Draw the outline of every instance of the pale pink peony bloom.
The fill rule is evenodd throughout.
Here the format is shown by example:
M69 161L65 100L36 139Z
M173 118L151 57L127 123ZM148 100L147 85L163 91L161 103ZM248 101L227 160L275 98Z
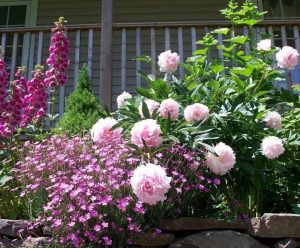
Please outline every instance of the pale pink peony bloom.
M147 99L144 101L147 106L147 107L149 111L151 117L152 115L154 111L154 110L159 109L160 104L157 102L151 99ZM142 109L142 103L140 103L139 108L139 113L142 118L144 118L143 112Z
M193 123L199 121L207 120L209 117L209 110L207 106L199 103L195 103L195 104L187 106L184 111L184 117L187 122L189 122Z
M161 166L150 163L145 165L141 165L135 169L131 178L131 184L133 191L142 202L147 203L151 205L154 205L160 201L162 202L167 199L165 195L171 187L170 185L171 177L166 176L166 172Z
M214 147L214 151L217 155L217 156L210 152L207 153L206 160L208 168L213 172L219 175L223 175L233 168L235 163L236 163L236 159L235 154L231 147L221 142Z
M162 140L160 136L162 132L159 125L158 125L156 120L151 119L147 119L138 122L134 125L130 133L131 135L131 142L136 145L140 147L144 147L144 146L143 139L144 141L148 147L158 147L162 142Z
M282 125L281 120L281 115L278 113L274 111L273 111L271 112L270 112L266 115L264 120L265 120L267 126L275 129L280 129Z
M122 133L122 128L118 128L113 130L109 130L118 122L115 119L108 117L104 119L99 119L97 123L93 125L92 129L91 130L91 135L94 142L106 142L111 140L120 139L122 136L121 131Z
M126 99L127 100L132 98L132 95L125 91L117 97L117 104L118 108L124 107L126 103Z
M169 50L162 53L158 56L158 64L160 67L160 71L163 72L169 73L173 73L177 70L179 62L180 62L178 53L173 52L175 53L171 53L171 51Z
M269 136L265 138L264 138L261 144L262 154L268 158L269 159L274 159L278 157L282 154L283 154L285 150L283 145L282 140L277 137L273 136Z
M269 51L271 48L271 40L269 39L264 39L257 43L257 49L263 51Z
M170 119L174 121L174 120L178 119L179 114L179 110L180 106L179 103L174 100L170 98L169 99L163 100L161 103L159 111L160 111L160 114L163 119L167 119L168 117L168 115L170 115Z
M289 46L284 46L283 48L276 53L276 59L278 63L278 67L279 65L281 68L285 68L291 70L293 70L298 63L299 59L299 54L296 49L293 48Z

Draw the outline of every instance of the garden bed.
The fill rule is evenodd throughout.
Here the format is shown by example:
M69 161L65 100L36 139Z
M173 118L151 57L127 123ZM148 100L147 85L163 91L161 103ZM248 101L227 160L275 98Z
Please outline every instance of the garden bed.
M300 213L300 186L299 182L300 166L300 97L294 92L276 88L273 83L283 79L285 73L296 67L300 59L297 50L289 46L278 48L273 45L268 35L261 33L263 40L255 40L256 25L263 15L250 0L240 6L232 1L222 12L232 23L232 29L222 28L209 32L198 42L199 48L183 65L177 53L169 51L162 52L156 61L146 55L135 59L157 67L157 75L148 75L142 72L138 72L148 86L136 88L136 96L125 91L116 98L118 109L112 113L106 106L100 106L92 91L87 69L81 71L76 89L68 98L65 113L57 123L54 109L57 90L67 82L66 73L69 61L69 42L65 32L65 21L62 17L55 24L47 61L48 69L44 74L42 66L36 66L32 79L26 80L23 67L19 69L13 82L9 82L4 60L0 55L0 198L0 216L32 220L29 224L22 221L0 220L1 245L7 247L14 241L18 247L39 246L49 242L55 247L124 247L131 246L208 247L212 248L227 247L267 247L286 248L297 247L300 236L300 217L291 213ZM237 35L238 29L246 26L249 30L249 37ZM176 72L180 65L185 69L185 76L177 79ZM42 123L45 119L51 128L45 133ZM222 61L213 56L216 50L223 55ZM20 138L21 133L26 133L28 140L23 142ZM224 37L223 44L219 44L219 36ZM284 214L263 214L277 211Z

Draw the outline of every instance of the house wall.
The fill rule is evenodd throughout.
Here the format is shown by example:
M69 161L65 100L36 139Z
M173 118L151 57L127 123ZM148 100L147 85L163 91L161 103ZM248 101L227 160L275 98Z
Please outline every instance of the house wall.
M179 22L183 21L216 20L222 20L219 10L225 8L227 4L228 0L211 0L207 1L199 0L137 0L114 0L114 22L153 22L174 21ZM64 16L67 19L69 24L78 24L101 23L101 0L39 0L37 22L37 26L50 25L60 16ZM137 85L136 76L136 63L131 59L136 56L136 29L129 29L126 33L126 90L134 94L134 89ZM124 89L121 88L121 46L122 48L121 30L114 30L113 47L113 73L112 98L113 105L115 108L115 99ZM92 77L93 89L95 94L99 96L100 66L100 30L94 32L93 66ZM71 62L69 72L69 80L65 90L66 95L70 94L74 88L75 84L74 80L75 40L75 32L68 32L71 43ZM141 29L141 55L151 55L151 44L150 29ZM191 32L190 27L183 29L183 60L190 56L192 51ZM87 35L87 31L81 34L80 59L80 65L87 62L88 44ZM163 29L157 29L155 38L156 44L156 57L160 52L165 50L165 38ZM171 50L178 52L178 29L170 29ZM206 34L204 29L196 29L197 40ZM48 53L47 49L48 45L46 39L44 43L43 55L45 59ZM148 65L142 65L142 69L148 73L152 72ZM243 3L243 0L238 1Z
M199 1L201 0L187 0L183 2L182 0L129 0L114 0L114 22L138 22L181 21L214 20L223 19L218 10L226 6L227 1L221 0ZM38 9L37 26L51 25L59 16L64 16L70 24L82 24L97 23L101 22L101 0L39 0ZM113 105L115 105L116 96L122 92L121 83L121 30L115 30L113 42L113 86L112 93ZM136 56L135 43L135 30L127 30L126 90L133 93L136 86L136 64L130 59ZM94 36L93 69L92 76L93 89L96 95L99 95L100 39L100 31L95 31ZM71 43L71 62L69 72L69 81L65 90L66 95L70 94L74 88L74 78L73 71L74 67L75 49L75 33L68 33ZM142 29L141 46L141 54L146 55L150 55L151 51L150 34L150 29ZM87 32L83 32L81 37L80 66L87 61ZM189 30L184 30L183 40L185 45L184 48L184 57L190 56L191 50L191 35ZM156 33L156 53L158 54L164 50L164 30L159 30ZM176 29L171 30L171 50L178 51L177 33ZM43 51L45 58L48 53L47 48L48 44L45 42ZM146 65L142 68L150 73L150 68ZM204 31L199 31L198 36L201 37Z

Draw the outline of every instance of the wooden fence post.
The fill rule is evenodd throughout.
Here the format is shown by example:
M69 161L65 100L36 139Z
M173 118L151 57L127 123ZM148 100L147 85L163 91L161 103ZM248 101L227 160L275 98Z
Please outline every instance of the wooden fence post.
M100 98L100 102L108 106L109 109L111 109L112 89L112 50L113 20L113 0L102 0L102 5L101 38L100 61L100 90L99 94Z

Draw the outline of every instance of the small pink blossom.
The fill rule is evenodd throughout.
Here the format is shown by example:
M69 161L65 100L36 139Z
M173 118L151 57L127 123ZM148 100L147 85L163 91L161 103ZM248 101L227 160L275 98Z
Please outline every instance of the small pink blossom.
M298 63L299 58L299 54L296 49L293 48L289 46L284 46L283 48L276 53L276 59L278 63L278 67L279 65L281 68L285 68L289 70L293 70Z
M109 130L118 122L115 119L108 117L104 119L99 119L97 123L95 124L94 125L91 130L91 135L94 142L103 142L115 139L120 139L121 137L122 128L118 128L113 130Z
M283 154L285 150L283 145L282 140L277 137L273 136L269 136L265 138L264 138L261 144L262 154L268 158L269 159L274 159L278 157L282 154Z
M149 163L145 165L141 165L134 170L133 175L131 179L131 184L133 191L141 201L147 203L151 205L155 205L159 201L163 202L166 198L165 194L167 193L170 188L171 177L167 177L166 172L161 166Z
M194 122L207 120L209 117L209 110L207 106L199 103L195 103L197 104L190 105L185 108L184 113L185 120L188 122L194 123Z
M169 50L162 53L158 56L158 64L160 67L160 71L163 72L169 73L173 73L177 70L179 62L180 62L178 53L173 52L175 53L171 53L171 51Z
M282 125L281 120L281 115L278 113L274 111L272 112L270 112L266 115L264 120L265 120L267 126L275 129L280 129Z
M179 110L180 106L179 103L174 100L170 98L169 99L163 100L161 103L159 111L160 111L160 114L163 119L167 119L168 117L168 115L170 115L170 119L173 121L177 119L178 119L179 114Z
M264 39L257 43L257 50L265 51L269 51L271 48L271 40L269 39Z
M124 107L126 105L126 101L132 98L132 95L125 91L117 97L117 104L118 108Z
M136 123L135 124L132 129L130 133L131 135L131 142L136 145L140 147L144 147L144 146L143 139L144 141L148 147L158 147L162 142L162 140L160 136L162 132L159 125L158 125L156 120L151 119L147 119Z
M159 109L160 104L157 102L151 99L147 99L144 101L147 106L147 107L149 111L151 117L154 111L155 110ZM143 112L142 109L142 102L139 106L139 113L142 118L144 118Z
M206 159L208 168L213 172L219 175L223 175L227 173L230 169L231 170L236 162L236 158L234 152L231 147L221 142L214 147L214 151L216 155L210 152L207 153Z

